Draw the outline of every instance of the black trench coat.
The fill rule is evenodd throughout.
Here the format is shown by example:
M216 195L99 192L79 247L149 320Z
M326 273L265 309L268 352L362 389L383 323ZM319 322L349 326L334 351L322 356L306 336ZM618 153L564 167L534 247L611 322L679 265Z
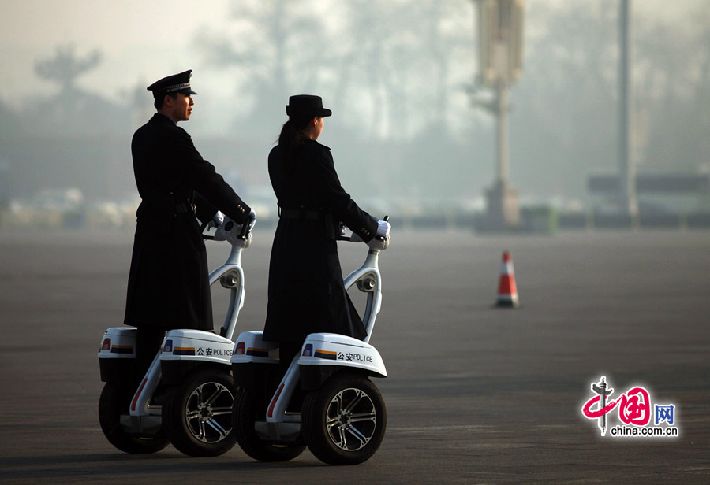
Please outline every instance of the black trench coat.
M283 216L279 220L272 248L269 272L267 316L264 331L264 340L300 344L310 332L332 332L362 339L365 335L364 327L344 288L336 241L336 232L341 221L353 230L366 242L373 238L377 229L377 221L359 208L340 184L329 148L311 140L306 140L288 160L280 147L274 147L268 157L269 174Z
M135 327L161 329L187 328L205 330L213 330L210 291L208 277L206 252L196 214L203 222L209 220L218 209L237 222L248 222L250 209L215 170L214 166L203 159L194 146L188 133L162 114L156 113L149 121L135 132L132 143L133 165L138 190L142 200L137 212L137 222L128 284L124 323Z

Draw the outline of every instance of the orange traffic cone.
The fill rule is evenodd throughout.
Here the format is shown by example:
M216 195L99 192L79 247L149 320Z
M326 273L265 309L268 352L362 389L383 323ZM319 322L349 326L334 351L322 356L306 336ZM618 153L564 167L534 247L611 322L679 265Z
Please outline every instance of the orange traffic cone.
M512 259L510 254L507 250L503 252L501 269L500 273L497 299L496 303L496 307L507 308L514 308L518 306L518 294L515 279Z

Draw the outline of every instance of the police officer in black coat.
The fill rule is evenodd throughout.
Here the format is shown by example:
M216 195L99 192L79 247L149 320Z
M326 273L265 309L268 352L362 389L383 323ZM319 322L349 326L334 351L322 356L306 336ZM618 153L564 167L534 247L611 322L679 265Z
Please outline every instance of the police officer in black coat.
M142 200L137 212L137 222L128 285L124 324L137 327L137 348L139 367L146 368L158 350L165 331L177 328L213 330L211 302L207 268L206 250L196 217L204 223L213 218L218 209L237 223L250 223L253 212L196 149L189 134L176 123L189 119L194 103L190 84L191 70L160 79L147 88L154 95L157 112L149 121L135 132L131 146L136 184Z
M378 233L378 221L359 208L342 186L335 170L330 148L316 141L324 126L324 117L331 117L331 110L323 108L321 97L312 95L296 95L290 97L286 112L290 117L283 127L277 143L268 156L268 168L272 186L278 200L280 215L272 248L269 272L267 316L263 336L265 340L280 342L281 365L287 365L308 334L315 332L332 332L362 339L366 335L362 321L349 298L344 287L336 240L341 220L367 243Z

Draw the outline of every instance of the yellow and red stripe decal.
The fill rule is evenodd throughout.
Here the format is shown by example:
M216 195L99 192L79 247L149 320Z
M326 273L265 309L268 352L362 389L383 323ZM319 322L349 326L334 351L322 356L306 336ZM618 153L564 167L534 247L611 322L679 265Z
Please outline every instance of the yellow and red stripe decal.
M173 353L176 355L195 355L195 348L193 347L175 347Z
M110 351L111 353L120 354L132 354L133 352L133 346L131 345L118 345L114 344L113 346L112 344Z
M317 349L314 354L315 357L331 360L336 360L337 358L337 352L324 349Z
M246 354L250 356L261 357L268 357L268 350L266 349L259 348L253 347L249 347L246 352Z

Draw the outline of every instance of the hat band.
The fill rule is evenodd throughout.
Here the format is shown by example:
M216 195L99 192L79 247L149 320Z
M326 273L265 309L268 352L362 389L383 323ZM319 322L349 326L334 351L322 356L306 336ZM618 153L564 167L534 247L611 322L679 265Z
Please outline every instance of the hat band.
M331 116L331 110L320 107L294 107L287 105L286 108L286 114L291 117L316 117Z
M176 91L187 88L190 88L190 84L189 82L187 83L182 83L165 88L165 92L171 92Z

